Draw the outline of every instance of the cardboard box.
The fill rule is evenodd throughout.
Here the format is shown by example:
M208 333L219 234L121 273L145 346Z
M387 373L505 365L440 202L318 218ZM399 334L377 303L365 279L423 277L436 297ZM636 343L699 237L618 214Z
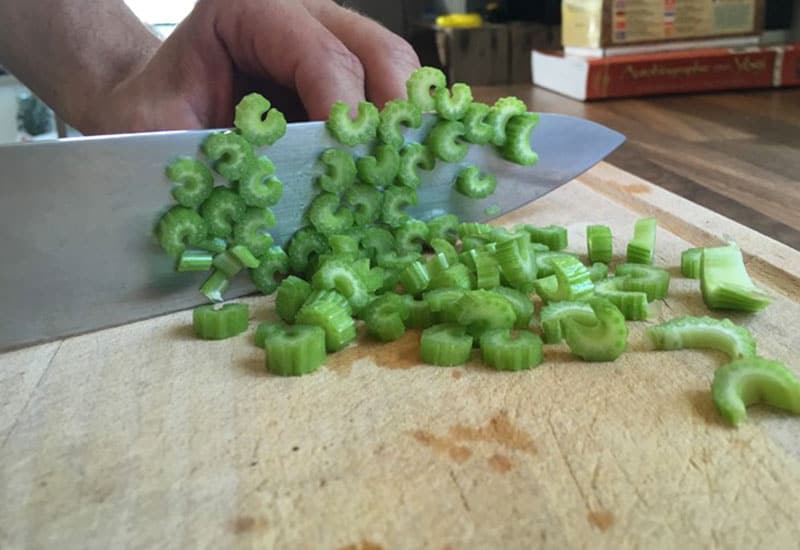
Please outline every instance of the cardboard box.
M708 40L759 35L763 27L764 0L563 0L562 11L563 44L568 53L574 53L573 48L579 48L590 54L592 50L601 52L605 49L624 46L666 43L676 41Z

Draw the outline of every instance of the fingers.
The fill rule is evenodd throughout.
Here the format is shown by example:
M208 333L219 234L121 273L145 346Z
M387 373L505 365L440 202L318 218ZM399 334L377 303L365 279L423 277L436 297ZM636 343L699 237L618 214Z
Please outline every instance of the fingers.
M341 40L344 45L359 58L364 68L366 78L365 82L367 97L381 108L387 100L406 96L405 83L412 71L420 66L418 56L410 45L402 38L370 19L347 9L343 8L328 0L314 0L308 2L309 10L323 25Z
M364 70L358 57L329 30L309 13L301 3L291 0L245 0L237 3L214 3L220 8L216 13L214 29L237 69L254 76L267 77L282 85L296 90L311 120L326 120L332 104L339 99L354 105L364 99Z

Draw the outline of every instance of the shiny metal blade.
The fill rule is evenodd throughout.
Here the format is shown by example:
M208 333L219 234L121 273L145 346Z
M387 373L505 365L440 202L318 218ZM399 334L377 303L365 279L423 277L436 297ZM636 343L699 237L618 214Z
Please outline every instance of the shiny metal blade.
M0 147L0 234L4 247L0 275L0 350L104 328L198 305L205 300L197 291L205 275L173 272L173 262L160 249L151 234L155 223L171 202L170 184L164 175L165 163L179 155L197 155L200 143L211 131L181 131L71 139ZM587 120L544 113L531 139L541 161L534 167L520 167L502 160L491 147L473 147L464 162L457 164L439 163L433 171L424 173L419 205L410 211L423 220L448 211L468 221L487 221L486 207L497 206L501 214L523 205L573 179L612 152L625 140L621 134ZM313 182L320 169L316 161L322 151L336 145L321 123L291 124L285 138L264 151L275 163L278 177L284 182L284 196L274 209L278 222L274 235L278 243L284 243L301 224L303 210L316 192ZM452 181L460 166L473 163L498 176L498 188L494 196L480 201L468 199L452 191ZM241 276L225 296L234 297L253 291L246 276ZM426 115L424 128L407 133L408 139L421 140L434 120ZM366 148L356 148L356 154L366 154Z

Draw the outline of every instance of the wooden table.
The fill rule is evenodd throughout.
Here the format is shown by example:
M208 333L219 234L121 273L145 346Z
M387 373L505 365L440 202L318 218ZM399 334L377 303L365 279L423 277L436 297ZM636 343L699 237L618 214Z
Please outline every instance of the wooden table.
M670 96L582 103L534 86L477 87L474 92L476 99L489 103L504 95L515 95L525 100L531 110L568 114L588 118L626 134L629 142L607 159L610 163L800 250L800 88L790 89Z

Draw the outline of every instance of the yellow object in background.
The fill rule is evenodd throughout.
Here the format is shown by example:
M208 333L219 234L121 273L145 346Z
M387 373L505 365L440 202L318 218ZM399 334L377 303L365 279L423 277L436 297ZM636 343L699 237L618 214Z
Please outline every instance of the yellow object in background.
M483 22L482 18L479 14L471 13L462 13L458 14L451 14L438 16L436 19L436 26L448 28L476 28L481 26Z

